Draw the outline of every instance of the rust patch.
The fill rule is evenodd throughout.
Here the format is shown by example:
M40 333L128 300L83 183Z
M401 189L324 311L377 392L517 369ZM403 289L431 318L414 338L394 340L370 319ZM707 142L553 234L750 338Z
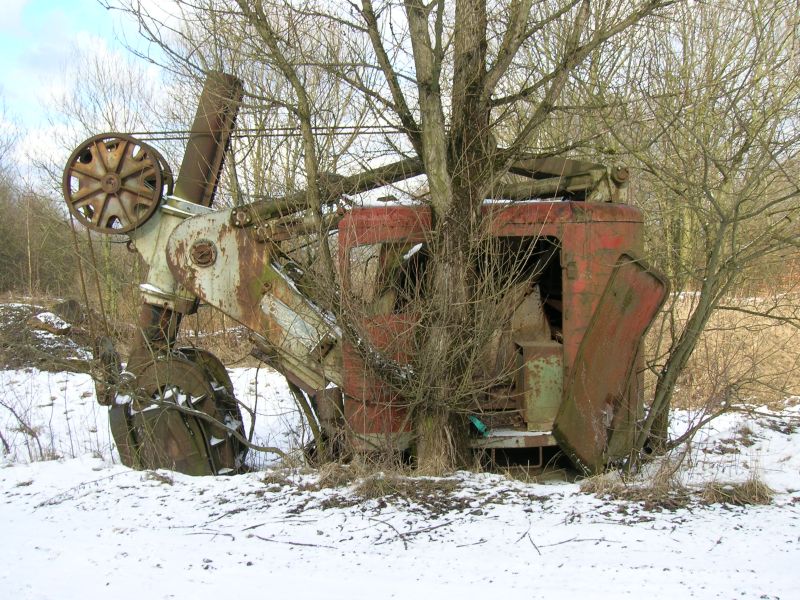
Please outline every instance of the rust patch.
M260 308L260 301L264 293L265 286L269 281L269 253L266 247L256 241L250 229L240 229L228 226L219 236L228 235L234 236L238 253L238 259L237 268L239 272L238 285L234 291L234 299L236 303L244 324L260 334L264 334L264 315Z
M208 267L214 264L217 258L217 247L209 240L202 239L193 243L190 254L193 263L200 267Z
M628 416L635 415L638 398L630 392L641 339L665 299L668 287L662 277L628 255L622 255L617 262L580 345L555 423L554 434L560 445L575 463L589 472L597 472L603 468L608 457L607 450L615 429L627 429L630 423L623 423L617 413Z

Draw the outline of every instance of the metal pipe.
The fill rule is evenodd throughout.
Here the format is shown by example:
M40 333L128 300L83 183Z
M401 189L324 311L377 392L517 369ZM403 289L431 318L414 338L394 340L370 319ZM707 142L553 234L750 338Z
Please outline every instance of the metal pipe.
M234 76L212 70L207 76L175 186L174 193L179 198L209 207L213 201L223 163L243 93L243 83Z
M234 76L213 71L208 74L198 103L198 107L174 191L174 195L186 201L207 206L212 203L243 92L242 82ZM143 302L139 317L139 326L132 342L127 370L137 375L152 361L154 356L169 352L178 333L183 307L177 310L164 305Z

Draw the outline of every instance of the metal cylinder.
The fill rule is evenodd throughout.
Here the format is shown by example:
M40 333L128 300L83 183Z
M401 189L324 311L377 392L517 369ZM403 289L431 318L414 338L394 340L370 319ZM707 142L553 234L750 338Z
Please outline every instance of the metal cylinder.
M209 207L213 200L223 163L243 93L243 83L234 76L219 72L213 71L208 73L202 93L173 194L182 199Z

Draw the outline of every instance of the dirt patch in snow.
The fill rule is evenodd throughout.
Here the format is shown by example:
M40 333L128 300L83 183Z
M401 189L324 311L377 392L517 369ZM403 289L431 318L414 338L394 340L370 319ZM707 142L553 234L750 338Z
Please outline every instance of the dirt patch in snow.
M55 372L59 371L88 372L91 356L91 337L87 330L62 320L44 307L32 304L14 303L0 304L0 369L16 369L35 367L41 370Z

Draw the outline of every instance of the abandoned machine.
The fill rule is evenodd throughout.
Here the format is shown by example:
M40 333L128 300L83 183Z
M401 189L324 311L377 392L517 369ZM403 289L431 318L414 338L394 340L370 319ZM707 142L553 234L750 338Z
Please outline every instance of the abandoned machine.
M150 268L140 286L142 303L138 326L124 368L108 337L96 343L97 402L108 407L111 430L124 464L141 468L166 468L197 475L232 473L241 470L248 445L232 383L221 361L208 351L176 342L183 317L208 304L250 330L256 356L284 375L306 403L306 416L327 439L345 440L351 452L385 448L413 454L414 442L407 403L369 368L369 353L385 353L392 361L404 361L396 342L412 335L418 318L401 299L403 289L426 290L417 280L423 271L432 216L425 203L375 202L327 211L313 220L303 192L216 209L212 205L242 93L242 85L235 77L213 72L207 79L177 178L157 150L125 134L107 133L85 140L68 159L62 183L70 213L91 231L126 237ZM489 236L516 261L519 273L505 297L496 331L487 338L484 372L495 376L496 385L479 389L470 415L470 445L488 454L519 455L538 465L557 452L584 473L596 472L630 454L643 411L642 338L668 293L666 280L642 261L642 212L626 203L628 171L570 159L521 157L483 209ZM321 237L333 248L340 297L359 298L358 336L337 323L336 312L319 299L287 249ZM332 207L343 197L352 198L423 174L419 159L408 159L353 175L325 177L323 202Z

